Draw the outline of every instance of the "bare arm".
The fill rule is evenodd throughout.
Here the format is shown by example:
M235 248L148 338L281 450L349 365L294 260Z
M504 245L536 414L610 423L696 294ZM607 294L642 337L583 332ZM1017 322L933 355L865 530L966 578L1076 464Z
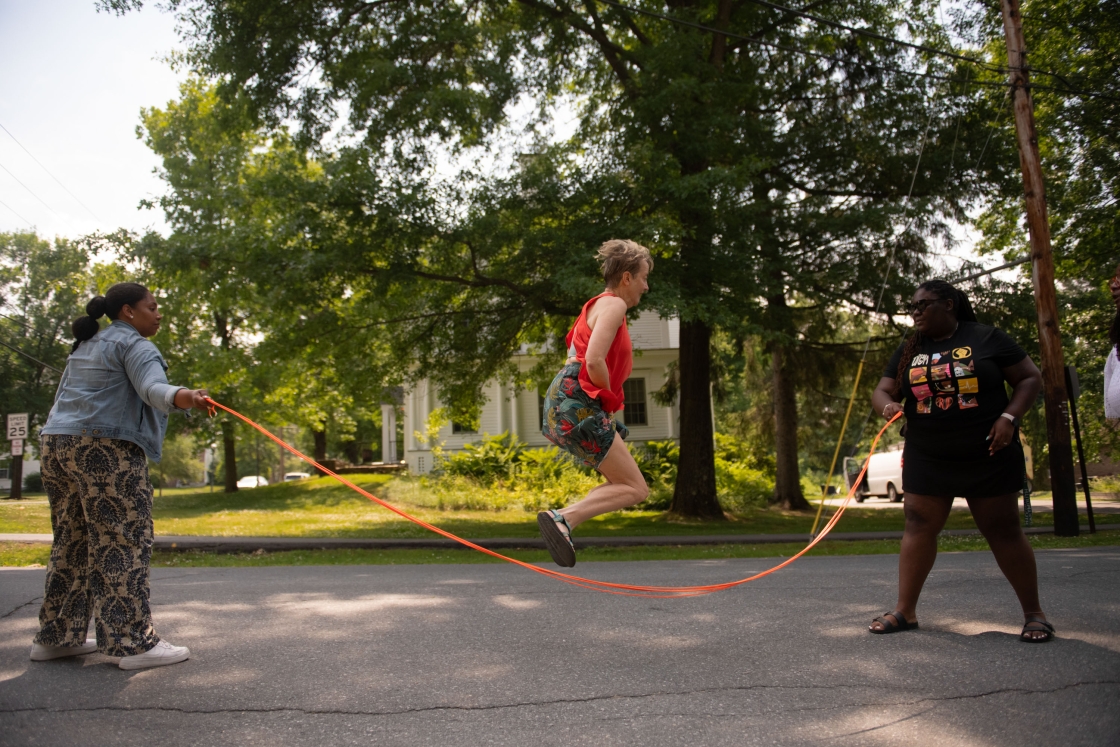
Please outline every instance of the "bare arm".
M190 390L185 388L180 388L174 395L174 406L183 410L188 410L192 408L203 410L208 408L205 398L208 396L206 390Z
M875 390L872 396L872 404L875 411L888 420L903 409L902 405L895 399L893 392L896 385L896 379L889 377L882 377Z
M597 387L610 390L610 380L605 358L620 328L624 324L627 305L622 299L612 296L604 296L598 300L592 308L587 321L588 325L592 330L586 353L586 364L589 378Z
M1037 398L1042 386L1042 378L1040 370L1028 356L1018 363L1002 369L1005 378L1013 390L1010 402L1003 411L1020 419L1031 407ZM992 427L988 437L992 454L1008 445L1014 436L1015 427L1008 418L998 417Z

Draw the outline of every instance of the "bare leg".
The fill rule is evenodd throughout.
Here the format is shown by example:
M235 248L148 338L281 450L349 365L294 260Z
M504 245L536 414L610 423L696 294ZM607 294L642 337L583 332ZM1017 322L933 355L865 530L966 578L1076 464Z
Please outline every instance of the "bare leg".
M1036 616L1045 619L1039 600L1036 565L1032 547L1020 527L1017 501L1018 494L969 500L969 506L976 523L992 550L998 565L1010 583L1018 598L1025 616ZM1027 636L1037 638L1047 637L1044 630L1027 630Z
M914 622L916 618L916 606L925 581L935 562L937 551L937 537L944 526L952 505L952 498L906 493L904 498L905 528L900 550L898 599L894 608L905 616L907 622ZM884 626L878 621L871 623L871 629L882 630Z
M616 433L607 455L599 465L599 471L606 478L607 482L596 487L582 500L559 511L573 528L579 524L593 517L638 504L648 497L649 489L635 461L622 438Z

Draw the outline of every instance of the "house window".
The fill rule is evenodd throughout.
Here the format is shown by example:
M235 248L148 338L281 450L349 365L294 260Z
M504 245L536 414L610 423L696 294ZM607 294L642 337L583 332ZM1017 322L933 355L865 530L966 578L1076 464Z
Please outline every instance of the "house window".
M545 398L544 394L538 392L537 401L538 399L538 404L539 422L543 424L545 420Z
M9 479L10 477L8 468L0 468L0 479Z
M452 434L473 434L477 433L477 431L459 423L452 421Z
M625 401L623 419L627 426L643 426L648 425L645 378L636 378L625 381L623 385L623 393Z

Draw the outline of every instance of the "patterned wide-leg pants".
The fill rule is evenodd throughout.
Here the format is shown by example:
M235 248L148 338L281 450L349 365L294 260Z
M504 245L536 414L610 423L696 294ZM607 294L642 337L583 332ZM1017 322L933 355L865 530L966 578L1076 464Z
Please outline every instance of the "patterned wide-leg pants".
M153 542L152 493L144 450L132 442L115 439L62 435L44 435L41 446L41 472L50 505L54 539L46 577L44 601L39 614L40 630L34 642L52 646L79 646L85 641L89 619L94 619L98 651L111 656L129 656L145 652L160 642L151 621L149 601L149 568Z

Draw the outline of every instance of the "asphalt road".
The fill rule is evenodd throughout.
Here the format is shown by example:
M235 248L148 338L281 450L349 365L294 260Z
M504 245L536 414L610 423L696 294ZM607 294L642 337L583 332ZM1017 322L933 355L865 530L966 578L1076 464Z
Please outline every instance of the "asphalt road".
M698 598L653 600L601 595L505 566L405 566L158 569L153 573L153 609L158 630L171 642L192 647L193 659L172 667L129 673L99 654L38 664L27 660L44 578L42 569L0 569L0 743L98 745L321 745L325 744L552 745L1093 745L1120 744L1120 547L1039 552L1042 598L1061 638L1045 645L1019 643L1020 616L1012 593L988 553L942 554L930 579L919 612L922 630L884 636L870 635L865 624L893 603L897 556L814 557L737 590ZM772 565L774 560L747 560L584 564L575 570L595 578L657 584L709 583L742 577Z

